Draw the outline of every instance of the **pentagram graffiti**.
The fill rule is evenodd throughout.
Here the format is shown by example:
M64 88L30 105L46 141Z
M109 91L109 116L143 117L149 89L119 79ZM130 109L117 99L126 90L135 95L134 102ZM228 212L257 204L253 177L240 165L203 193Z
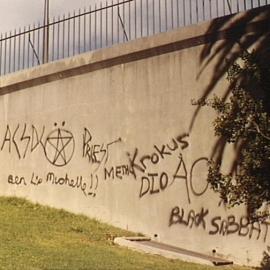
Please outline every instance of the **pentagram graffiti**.
M64 166L69 163L70 159L71 160L74 153L75 145L75 141L72 133L69 131L65 129L61 128L57 128L51 132L48 136L45 143L44 149L46 158L52 165L60 167ZM63 121L62 126L66 125ZM57 124L54 125L57 126Z

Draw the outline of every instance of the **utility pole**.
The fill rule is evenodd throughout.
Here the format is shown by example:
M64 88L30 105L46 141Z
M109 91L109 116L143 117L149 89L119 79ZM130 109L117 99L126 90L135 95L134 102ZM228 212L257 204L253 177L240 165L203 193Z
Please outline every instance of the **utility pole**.
M48 63L49 51L49 0L44 0L44 15L43 26L44 24L43 33L43 63Z

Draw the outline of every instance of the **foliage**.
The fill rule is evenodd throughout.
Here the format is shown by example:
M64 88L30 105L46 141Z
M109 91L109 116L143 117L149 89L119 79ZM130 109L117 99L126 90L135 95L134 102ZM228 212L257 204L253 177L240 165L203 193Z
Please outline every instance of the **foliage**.
M259 269L264 270L269 270L270 268L270 258L269 251L270 253L270 248L268 245L267 250L268 251L265 251L263 255L263 259L261 263L261 268Z
M267 207L270 203L270 128L269 105L270 100L269 96L270 90L270 67L268 61L265 61L263 55L255 51L252 52L244 51L237 60L228 68L227 77L230 85L231 93L227 100L215 96L210 105L217 113L217 117L214 122L215 134L225 142L234 145L237 156L233 165L229 173L222 173L222 160L211 160L209 168L208 180L214 190L219 192L222 199L231 206L242 204L247 205L248 212L251 218L263 218L268 216Z

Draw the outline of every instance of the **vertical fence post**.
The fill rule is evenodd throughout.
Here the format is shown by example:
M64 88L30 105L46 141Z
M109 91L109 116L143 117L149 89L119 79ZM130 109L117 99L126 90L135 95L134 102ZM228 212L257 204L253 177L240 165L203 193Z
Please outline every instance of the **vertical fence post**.
M105 21L106 21L105 28L105 34L106 32L105 37L105 45L107 48L108 44L108 3L106 0L106 9L105 18L106 16Z
M55 57L55 17L53 17L53 21L52 34L52 47L51 45L52 49L52 61L54 61Z
M57 26L57 55L56 53L57 57L57 60L59 60L60 50L60 25L58 22ZM60 20L60 16L58 16L58 21Z
M199 21L199 15L198 4L198 0L196 0L195 5L195 12L196 14L195 19L196 17L195 22L196 23L200 22Z
M100 3L100 12L99 10L100 14L100 20L99 25L100 23L99 29L100 29L99 33L100 37L99 41L100 43L100 48L102 48L103 39L102 35L103 37L103 30L102 32L103 28L103 20L102 11L103 13L102 6L103 8L102 3L101 1Z
M143 35L143 1L141 0L140 3L140 30L141 28L140 33L140 37L144 36Z
M23 32L24 32L23 37L23 46L22 51L23 55L22 64L23 70L25 67L25 37L26 33L25 35L25 29L26 31L25 26Z
M177 13L176 14L177 20L177 24L176 24L178 28L180 26L180 22L179 7L179 0L176 0L176 7Z
M74 9L73 16L73 37L72 35L73 41L73 57L75 54L75 39L76 25L75 11Z
M9 38L9 49L8 56L9 54L8 60L9 58L8 63L8 71L10 74L11 70L11 44L12 40L13 39ZM10 30L9 37L11 37L12 33Z
M92 10L91 9L91 5L89 8L89 50L92 50L92 29L91 14Z
M246 0L244 0L244 11L248 10L247 9Z
M165 14L165 31L169 30L168 29L168 22L167 7L167 0L165 0L165 12L164 10Z
M26 43L27 41L27 68L31 67L30 66L30 41L29 43L30 37L30 30L31 28L29 24L28 29L28 33L27 38L28 36Z
M114 25L113 21L114 17L113 4L114 3L113 0L109 3L111 4L110 13L109 12L110 16L111 24L110 22L111 27L109 28L108 26L108 31L111 31L111 35L108 36L108 44L109 44L113 45L114 41L114 27L113 23Z
M153 33L154 35L155 33L155 24L156 20L155 19L155 0L152 0L152 16L153 30L152 29Z
M128 23L129 27L128 30L129 28L129 39L132 39L131 32L131 2L127 3L129 4L128 8L128 12L129 24Z
M37 42L37 49L38 61L38 65L40 65L40 59L39 61L40 57L40 21L38 24Z
M86 52L86 15L84 15L84 19L83 26L84 24L83 28L85 28L83 30L84 42L83 41L84 47L84 52ZM86 13L86 8L84 8L84 13Z
M70 55L70 13L68 13L68 24L67 28L68 26L67 35L67 57L71 56Z
M94 24L94 37L95 49L97 49L97 14L96 9L97 11L97 6L95 3L95 9Z
M74 12L73 17L69 12L67 16L58 16L57 21L54 16L51 24L49 18L49 0L44 0L44 20L42 26L41 24L25 27L21 29L6 33L0 35L0 75L26 68L32 67L49 61L62 58L89 50L106 47L115 43L125 42L131 39L150 35L187 24L197 23L201 20L212 19L216 17L223 16L237 12L267 5L269 1L253 0L169 0L106 0L103 4L95 5L95 10L90 7L88 12L85 7L82 14L80 9L78 14ZM92 14L94 17L92 21Z
M47 63L48 62L49 46L49 0L45 0L44 5L44 19L43 23L44 27L43 32L43 63Z
M62 30L62 58L66 57L65 56L65 15L63 15L63 19Z
M120 41L120 32L119 19L120 15L119 6L119 0L117 0L117 9L116 7L117 13L117 43L121 42Z
M149 36L149 0L146 0L146 35Z
M81 51L81 39L80 41L81 35L81 15L80 17L81 13L81 9L79 9L78 24L78 51L80 55Z
M173 30L174 26L174 0L171 0L171 27Z
M12 71L15 72L16 70L16 29L14 30L14 34L15 38L14 36L13 47L13 67Z
M137 36L137 4L136 0L135 0L134 5L134 37L136 40Z
M6 46L7 48L7 33L5 33L5 37L4 48L4 68L3 66L4 70L4 74L6 74L6 60L7 54L6 56L7 50Z

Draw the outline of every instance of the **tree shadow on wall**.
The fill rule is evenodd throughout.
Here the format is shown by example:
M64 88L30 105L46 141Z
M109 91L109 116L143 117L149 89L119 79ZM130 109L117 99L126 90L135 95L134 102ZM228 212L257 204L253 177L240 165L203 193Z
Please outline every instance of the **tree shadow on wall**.
M201 109L200 103L204 103L213 94L213 90L219 82L226 74L228 70L243 52L254 47L256 48L256 57L261 66L269 67L270 63L270 7L265 7L250 10L244 13L236 14L227 16L213 20L208 29L205 36L206 42L200 56L201 69L198 78L202 75L209 64L214 64L213 70L215 71L211 77L207 86L204 90L194 114L190 126L190 132L192 131L194 124ZM224 102L227 99L235 85L241 85L256 99L262 100L269 116L270 113L270 90L268 92L262 91L250 81L250 74L241 73L232 84L231 82L221 98ZM225 137L219 137L215 142L211 156L211 159L216 161L217 163L221 163L227 143ZM240 141L235 143L235 155L231 167L230 173L233 174L237 168L237 161L242 149L241 144L244 143ZM269 79L269 85L268 89L270 89L270 78Z
M256 60L260 67L266 70L266 74L263 74L264 84L264 89L259 85L254 85L250 75L244 72L240 73L234 80L230 82L225 90L221 99L226 101L237 84L243 89L255 100L262 102L265 111L270 117L270 77L268 72L270 64L270 7L268 6L255 9L240 14L236 14L213 20L208 29L205 36L206 42L200 56L201 70L198 76L199 78L205 71L209 64L213 65L213 70L215 71L211 77L207 86L204 90L194 114L190 126L190 132L191 132L198 115L202 108L200 104L204 105L209 98L213 95L215 88L219 82L227 73L229 69L235 62L245 51L253 49ZM210 158L218 164L222 162L224 153L228 143L225 137L221 136L215 140ZM241 152L244 147L245 140L234 142L235 150L229 173L233 175L237 173L237 162L241 155ZM263 259L260 270L270 270L270 247L263 253Z

